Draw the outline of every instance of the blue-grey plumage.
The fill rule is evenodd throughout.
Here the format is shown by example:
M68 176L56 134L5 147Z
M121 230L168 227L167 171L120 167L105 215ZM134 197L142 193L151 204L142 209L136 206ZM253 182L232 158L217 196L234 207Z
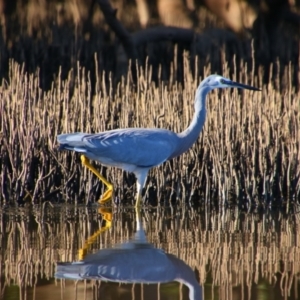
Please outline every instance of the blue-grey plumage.
M171 254L166 253L162 250L153 247L149 244L137 244L130 248L120 249L104 249L89 255L82 261L66 263L58 263L56 270L55 277L59 279L65 279L80 280L87 279L100 280L112 282L131 283L145 283L149 284L162 283L177 281L187 285L190 290L190 300L198 300L202 298L202 294L201 287L197 281L193 270L181 260Z
M189 289L189 296L191 300L197 300L202 299L202 290L196 278L194 271L183 261L175 256L155 247L148 242L141 221L139 209L136 209L136 215L137 231L132 239L109 249L103 249L93 254L89 254L80 261L73 262L57 263L55 278L77 280L90 279L114 282L133 283L165 283L173 281L177 281L186 285Z
M205 101L207 93L215 88L233 87L258 91L260 89L235 82L218 75L211 75L200 83L197 89L195 97L195 110L193 118L188 128L184 131L178 134L165 129L135 128L119 129L93 134L78 133L64 134L59 135L57 139L60 145L60 149L72 150L81 153L82 163L98 176L99 179L104 182L108 189L100 200L101 203L111 199L113 192L113 185L103 178L89 162L87 158L101 162L103 165L117 167L129 172L133 172L137 178L137 197L136 206L140 206L142 189L145 183L148 172L150 169L161 164L166 161L180 155L189 149L197 139L204 124L206 115Z
M150 168L159 165L167 159L178 147L180 140L178 136L171 131L160 129L134 128L129 128L125 129L120 129L112 130L95 134L84 134L80 133L68 134L63 134L58 136L58 141L61 145L60 148L79 152L94 160L99 160L103 165L110 166L120 167L126 171L133 172L137 168ZM159 152L160 148L164 150ZM147 157L144 156L147 152Z

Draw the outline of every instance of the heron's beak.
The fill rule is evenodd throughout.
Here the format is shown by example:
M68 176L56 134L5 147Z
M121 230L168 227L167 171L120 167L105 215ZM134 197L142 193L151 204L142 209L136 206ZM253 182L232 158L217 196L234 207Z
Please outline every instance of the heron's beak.
M223 80L225 81L224 84L225 84L229 87L236 88L249 89L247 90L261 91L261 89L247 85L243 84L228 80Z

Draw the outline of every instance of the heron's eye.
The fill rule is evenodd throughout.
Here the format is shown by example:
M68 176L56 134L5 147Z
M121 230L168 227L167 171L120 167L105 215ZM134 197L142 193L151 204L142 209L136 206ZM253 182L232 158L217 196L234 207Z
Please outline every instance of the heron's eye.
M225 80L224 79L220 79L220 83L223 84L225 84Z

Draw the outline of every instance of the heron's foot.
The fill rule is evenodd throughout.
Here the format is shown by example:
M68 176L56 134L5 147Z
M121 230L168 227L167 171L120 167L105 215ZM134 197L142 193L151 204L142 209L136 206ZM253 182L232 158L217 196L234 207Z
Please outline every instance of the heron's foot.
M101 204L103 204L110 200L112 200L114 192L114 189L112 184L108 185L110 186L107 185L108 189L107 189L99 200L98 202Z
M88 248L86 247L87 248L82 248L78 250L78 256L79 260L83 260L86 256L88 252Z
M106 222L106 226L111 224L113 216L111 210L112 209L108 209L104 207L100 207L98 210L98 213L102 215L102 217Z

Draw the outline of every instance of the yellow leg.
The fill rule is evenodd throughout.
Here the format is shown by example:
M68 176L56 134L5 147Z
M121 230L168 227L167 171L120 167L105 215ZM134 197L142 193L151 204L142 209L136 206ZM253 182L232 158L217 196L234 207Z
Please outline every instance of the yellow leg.
M86 167L92 172L106 185L107 189L104 193L99 201L101 203L103 203L107 201L112 199L114 190L113 187L113 185L104 178L90 163L89 159L84 155L81 155L81 160L82 164Z
M135 208L140 208L142 200L142 191L143 187L145 184L146 176L147 178L148 169L142 168L144 169L138 169L135 173L135 174L137 178L137 194L136 199Z
M140 211L139 207L135 206L136 220L137 224L140 224L141 222L141 209Z
M105 225L102 227L86 240L82 248L78 251L79 260L83 260L87 254L89 249L91 246L96 240L99 235L107 230L111 227L112 219L112 215L111 211L106 209L101 208L97 211L102 215L103 220L105 220Z
M136 201L135 206L136 209L139 209L141 207L142 195L139 193L137 193Z

